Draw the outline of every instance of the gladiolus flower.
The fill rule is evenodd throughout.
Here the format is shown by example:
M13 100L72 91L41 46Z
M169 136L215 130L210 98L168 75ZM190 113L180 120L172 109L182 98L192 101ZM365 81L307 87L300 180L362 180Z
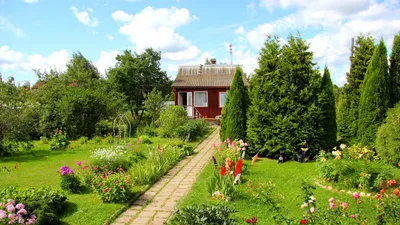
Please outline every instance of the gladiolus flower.
M223 165L220 170L220 175L223 176L224 176L226 172L226 169Z
M306 202L302 204L301 207L302 209L307 207L308 206L308 202L307 204Z
M356 199L360 198L360 193L359 192L355 192L353 195L353 198Z
M313 201L315 201L317 199L313 196L308 197Z
M254 156L253 157L251 163L253 166L256 161L258 157L258 153Z
M375 200L376 198L377 200L381 198L381 195L380 194L376 194L375 196Z
M398 196L400 192L399 189L395 189L394 191L393 189L393 194L397 196Z
M239 174L240 174L242 166L243 160L241 159L237 162L235 170L235 177Z
M342 202L341 205L341 207L344 209L342 210L346 210L348 208L348 204L346 202Z
M335 204L333 202L329 203L330 210L331 209L335 208Z
M103 189L102 192L104 193L108 191L110 189L107 187Z
M335 202L334 201L334 198L330 198L329 201L331 203Z
M304 219L303 218L300 222L300 224L307 224L306 220Z
M313 207L311 207L310 210L311 213L314 213L315 212L315 208Z
M215 157L213 156L212 155L212 159L215 166L217 169L217 161Z

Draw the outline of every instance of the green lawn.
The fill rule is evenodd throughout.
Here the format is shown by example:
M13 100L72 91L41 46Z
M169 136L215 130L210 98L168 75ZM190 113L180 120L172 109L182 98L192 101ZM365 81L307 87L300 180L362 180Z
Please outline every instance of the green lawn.
M0 173L0 188L4 188L13 185L24 188L31 187L41 187L45 185L54 188L59 188L60 180L60 176L57 172L61 166L66 165L76 169L75 163L79 161L90 163L90 151L100 147L112 146L109 144L87 144L81 145L76 141L71 142L70 146L74 148L63 151L50 151L49 144L43 144L39 141L34 142L35 147L33 151L29 153L21 153L0 161L0 166L10 166L19 163L18 169L7 173L6 172ZM104 204L95 193L86 193L84 194L68 194L67 196L71 206L68 213L61 219L65 224L80 225L78 224L93 225L102 224L119 209L125 205L121 204ZM152 146L163 145L177 139L151 138L153 142ZM145 186L133 187L133 191L138 191ZM141 144L140 149L145 149L150 146ZM189 144L195 146L199 142L194 142ZM136 139L131 140L136 142Z
M210 197L207 191L207 183L211 173L215 168L210 158L210 163L206 166L195 183L192 189L185 199L182 200L179 207L195 204L202 202L206 203L223 204L238 211L234 215L240 222L240 224L245 224L245 218L256 216L258 220L256 224L274 224L269 207L264 203L254 198L255 189L254 187L263 182L270 181L275 184L275 193L278 199L278 194L282 194L284 198L282 200L282 206L288 209L288 214L294 216L300 220L303 214L303 210L300 207L303 201L302 197L301 186L302 181L304 180L313 185L313 180L316 176L317 172L315 168L315 163L309 163L287 162L283 164L277 164L277 160L263 159L259 159L254 165L250 165L250 160L244 161L248 166L248 171L242 175L242 183L237 188L239 196L229 203L214 199ZM316 203L318 208L328 208L328 199L332 197L347 202L350 208L354 208L356 204L350 195L339 192L332 192L314 185L318 188L314 191L314 195L317 199ZM363 215L370 217L373 210L371 206L376 200L363 198L362 209Z

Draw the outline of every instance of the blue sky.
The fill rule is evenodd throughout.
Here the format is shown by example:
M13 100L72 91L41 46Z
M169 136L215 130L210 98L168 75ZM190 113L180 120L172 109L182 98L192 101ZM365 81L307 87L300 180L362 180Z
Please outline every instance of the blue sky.
M38 79L32 69L42 69L56 68L62 71L73 53L79 51L96 65L102 74L109 67L115 65L115 56L126 48L141 53L146 47L152 47L162 52L162 68L167 71L170 77L174 79L179 65L204 63L205 58L215 57L219 62L229 62L229 44L233 45L233 63L242 64L246 73L252 73L258 65L258 55L267 34L278 34L284 43L288 35L300 32L303 38L307 39L314 54L314 59L322 70L325 64L330 68L334 83L342 86L345 82L345 75L348 70L351 39L361 33L369 33L377 39L383 37L390 53L393 36L400 31L400 0L348 0L345 4L337 0L221 0L217 1L205 0L201 1L187 0L79 0L0 0L0 72L4 78L11 76L17 81L27 80L33 83Z

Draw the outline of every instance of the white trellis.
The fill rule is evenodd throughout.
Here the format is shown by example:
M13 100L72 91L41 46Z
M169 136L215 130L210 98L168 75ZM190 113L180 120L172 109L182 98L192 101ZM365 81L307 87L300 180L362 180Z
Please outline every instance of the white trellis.
M127 143L126 140L128 137L128 143L131 133L131 124L128 118L125 114L120 114L114 119L113 124L113 131L114 143L119 143L117 144L123 143Z

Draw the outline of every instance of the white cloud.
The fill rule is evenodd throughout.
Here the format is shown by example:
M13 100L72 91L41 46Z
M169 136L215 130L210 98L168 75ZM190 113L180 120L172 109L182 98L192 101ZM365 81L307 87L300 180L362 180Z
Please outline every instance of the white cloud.
M255 0L253 0L248 4L246 6L247 10L249 11L250 15L254 16L256 13L256 5L254 1Z
M92 13L95 11L91 8L87 8L88 11Z
M100 58L96 61L94 63L96 66L101 75L103 75L104 76L107 69L111 67L114 67L117 61L116 62L116 57L118 54L122 54L118 51L112 51L108 52L104 51L101 51L100 56Z
M65 66L69 59L69 53L65 50L56 51L52 53L47 57L38 54L28 55L23 54L23 53L12 50L7 46L0 46L0 68L5 72L9 70L26 71L32 71L32 69L38 70L39 69L43 70L52 68L58 70L65 71L66 67Z
M198 49L182 36L175 32L175 29L189 23L194 20L199 19L195 16L191 16L189 11L185 8L180 9L175 7L167 8L154 9L151 7L147 7L137 14L131 15L122 11L115 11L112 15L113 19L121 24L119 30L120 33L128 36L129 40L136 45L135 50L139 53L143 52L145 48L152 47L160 51L168 58L174 60L181 60L195 58L199 52Z
M9 21L7 18L0 16L0 31L1 31L5 33L9 32L13 33L16 37L23 37L25 35L22 29L19 28Z
M92 17L92 19L89 14L86 10L80 11L76 8L77 7L72 6L71 9L73 13L80 22L87 26L89 26L93 27L97 26L99 22L97 18L96 17Z
M38 0L24 0L24 2L30 4L38 2Z
M113 41L114 37L112 35L108 34L106 35L107 39L110 39L108 40Z
M245 32L245 30L243 26L239 26L234 32L236 34L244 34Z

